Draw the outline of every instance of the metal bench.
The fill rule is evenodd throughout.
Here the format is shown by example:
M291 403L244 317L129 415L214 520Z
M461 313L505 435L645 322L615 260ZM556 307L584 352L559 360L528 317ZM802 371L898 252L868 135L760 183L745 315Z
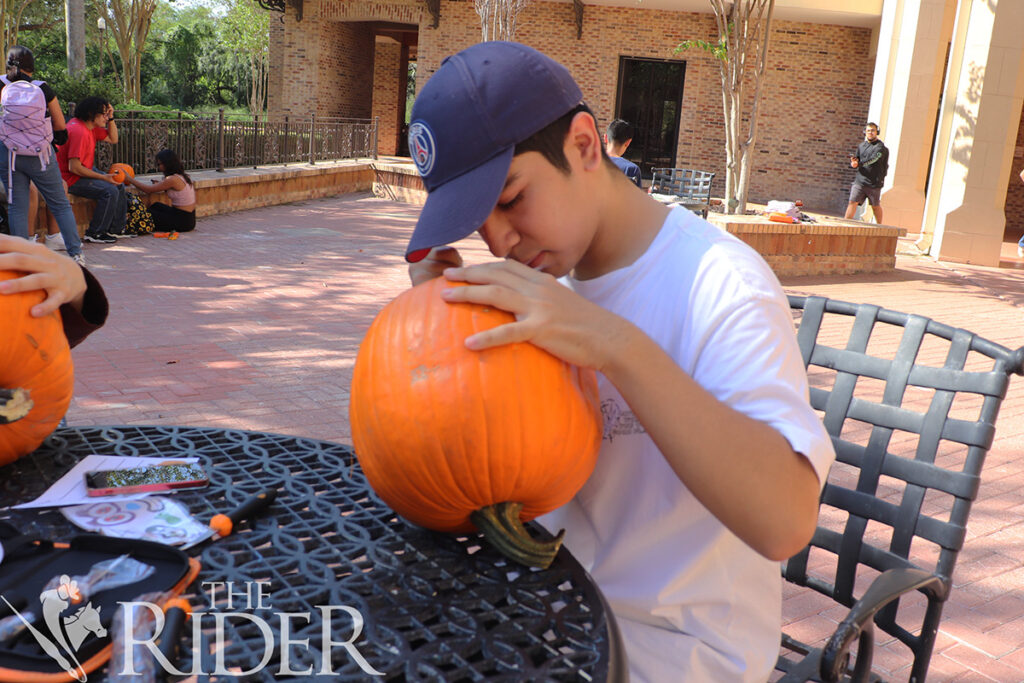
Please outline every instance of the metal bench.
M791 583L809 588L850 609L823 648L809 647L784 634L777 670L785 672L780 681L877 681L871 671L875 627L905 645L913 656L910 681L924 681L958 555L964 544L967 519L978 492L983 461L993 441L997 414L1012 374L1024 374L1024 347L1012 351L967 331L940 324L924 317L815 297L790 297L791 308L802 313L797 338L809 376L811 405L821 413L838 455L821 498L819 525L809 546L783 564L783 576ZM851 647L857 643L855 664L851 665Z
M650 187L650 193L661 201L681 204L706 218L710 202L711 188L715 173L691 169L673 168L653 168L652 183Z

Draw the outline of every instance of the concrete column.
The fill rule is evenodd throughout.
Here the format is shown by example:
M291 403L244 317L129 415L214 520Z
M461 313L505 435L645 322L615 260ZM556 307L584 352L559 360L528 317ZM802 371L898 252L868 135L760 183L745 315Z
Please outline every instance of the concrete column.
M884 7L868 118L880 125L880 134L890 151L889 170L882 194L885 223L905 228L910 234L920 231L925 205L925 191L943 75L946 50L952 34L957 0L887 0Z
M955 24L948 79L944 95L923 227L931 241L929 252L936 259L993 266L998 265L1005 224L1006 179L1010 171L1024 96L1024 4L1018 0L961 0Z

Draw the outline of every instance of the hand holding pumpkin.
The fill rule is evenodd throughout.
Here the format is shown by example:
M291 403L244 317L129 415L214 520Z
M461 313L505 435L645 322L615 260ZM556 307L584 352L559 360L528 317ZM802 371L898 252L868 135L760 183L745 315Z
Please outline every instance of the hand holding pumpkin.
M432 248L426 257L420 261L409 265L409 274L413 286L417 285L442 275L445 269L451 267L459 267L463 266L463 261L457 249L447 246Z
M561 284L552 276L514 261L505 261L460 268L445 269L444 275L447 279L467 282L474 286L449 288L441 296L450 303L467 302L492 306L513 314L517 321L477 333L466 338L467 349L479 350L516 342L530 342L568 363L601 371L614 359L620 345L625 343L634 327L624 319L585 299Z
M68 257L48 249L45 245L35 243L16 237L0 235L0 271L19 271L22 276L0 282L0 296L37 290L44 290L46 295L43 301L32 306L30 313L32 317L43 317L55 311L63 304L70 303L80 310L86 289L86 281L80 266Z

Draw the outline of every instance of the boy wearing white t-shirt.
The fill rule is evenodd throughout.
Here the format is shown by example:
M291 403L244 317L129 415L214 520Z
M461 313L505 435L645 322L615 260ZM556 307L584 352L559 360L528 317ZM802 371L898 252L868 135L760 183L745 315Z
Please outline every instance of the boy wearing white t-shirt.
M566 529L565 544L603 589L623 633L633 681L765 681L777 656L781 621L781 580L778 563L806 546L816 525L819 493L834 455L827 434L808 402L806 378L785 296L770 269L752 249L683 209L668 209L642 192L609 161L581 92L565 68L531 48L513 43L481 43L445 60L415 100L409 132L410 151L429 193L406 254L414 284L438 275L472 284L446 291L446 300L490 304L515 314L517 321L466 338L471 350L526 340L569 362L598 370L605 432L596 470L572 502L539 520L551 530ZM504 261L463 268L457 250L444 246L478 230L493 254Z

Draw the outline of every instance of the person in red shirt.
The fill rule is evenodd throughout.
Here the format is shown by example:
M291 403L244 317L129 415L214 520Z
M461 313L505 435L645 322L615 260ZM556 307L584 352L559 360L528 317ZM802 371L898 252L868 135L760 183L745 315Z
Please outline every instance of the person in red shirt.
M97 171L94 167L96 143L102 141L115 145L118 140L117 127L114 120L114 109L108 101L99 97L86 97L77 105L74 117L67 125L68 141L59 148L57 157L62 176L72 194L96 200L97 204L83 241L97 243L113 243L118 236L124 236L127 211L127 197L123 186L115 182L112 175Z

